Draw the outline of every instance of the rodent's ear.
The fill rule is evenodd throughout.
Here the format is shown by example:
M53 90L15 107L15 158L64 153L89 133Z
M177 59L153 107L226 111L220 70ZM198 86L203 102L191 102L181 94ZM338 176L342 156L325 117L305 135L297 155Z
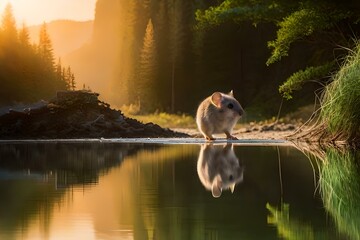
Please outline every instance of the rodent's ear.
M211 97L211 100L212 104L219 108L221 107L221 102L222 98L223 98L221 93L219 92L214 92Z
M233 92L233 90L232 90L227 94L230 95L232 97L234 97Z

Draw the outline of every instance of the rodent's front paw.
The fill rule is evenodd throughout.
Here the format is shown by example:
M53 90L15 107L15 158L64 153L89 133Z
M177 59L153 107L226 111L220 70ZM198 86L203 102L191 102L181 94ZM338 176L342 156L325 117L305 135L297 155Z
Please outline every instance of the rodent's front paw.
M227 139L232 140L238 140L238 138L234 136L231 135L227 137Z

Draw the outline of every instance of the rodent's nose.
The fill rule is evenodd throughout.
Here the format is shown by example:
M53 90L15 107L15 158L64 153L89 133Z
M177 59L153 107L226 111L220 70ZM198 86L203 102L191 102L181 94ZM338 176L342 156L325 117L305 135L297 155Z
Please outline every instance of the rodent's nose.
M244 114L244 110L242 109L240 109L238 113L239 113L240 117L241 116Z
M230 175L229 178L230 181L234 180L233 179L233 175Z

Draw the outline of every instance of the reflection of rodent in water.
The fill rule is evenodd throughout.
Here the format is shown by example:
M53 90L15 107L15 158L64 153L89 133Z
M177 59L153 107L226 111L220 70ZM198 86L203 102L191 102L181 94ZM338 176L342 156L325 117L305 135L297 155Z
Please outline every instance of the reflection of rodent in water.
M229 139L237 139L233 136L231 134L233 128L237 122L244 113L244 111L239 102L235 99L233 95L233 90L227 94L216 92L204 100L202 102L197 109L196 120L199 130L204 136L208 140L214 140L212 135L218 133L225 133L228 140Z
M236 184L243 181L243 173L244 169L234 152L232 144L222 145L202 144L197 164L197 172L200 180L206 189L211 190L213 197L220 197L223 189L229 189L233 192Z

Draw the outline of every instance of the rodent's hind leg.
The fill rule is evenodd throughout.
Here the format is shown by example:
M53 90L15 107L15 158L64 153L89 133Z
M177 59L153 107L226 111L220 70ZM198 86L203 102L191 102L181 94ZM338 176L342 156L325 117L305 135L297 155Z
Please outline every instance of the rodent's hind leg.
M238 138L232 135L227 131L223 132L226 134L227 139L232 140L238 140Z

